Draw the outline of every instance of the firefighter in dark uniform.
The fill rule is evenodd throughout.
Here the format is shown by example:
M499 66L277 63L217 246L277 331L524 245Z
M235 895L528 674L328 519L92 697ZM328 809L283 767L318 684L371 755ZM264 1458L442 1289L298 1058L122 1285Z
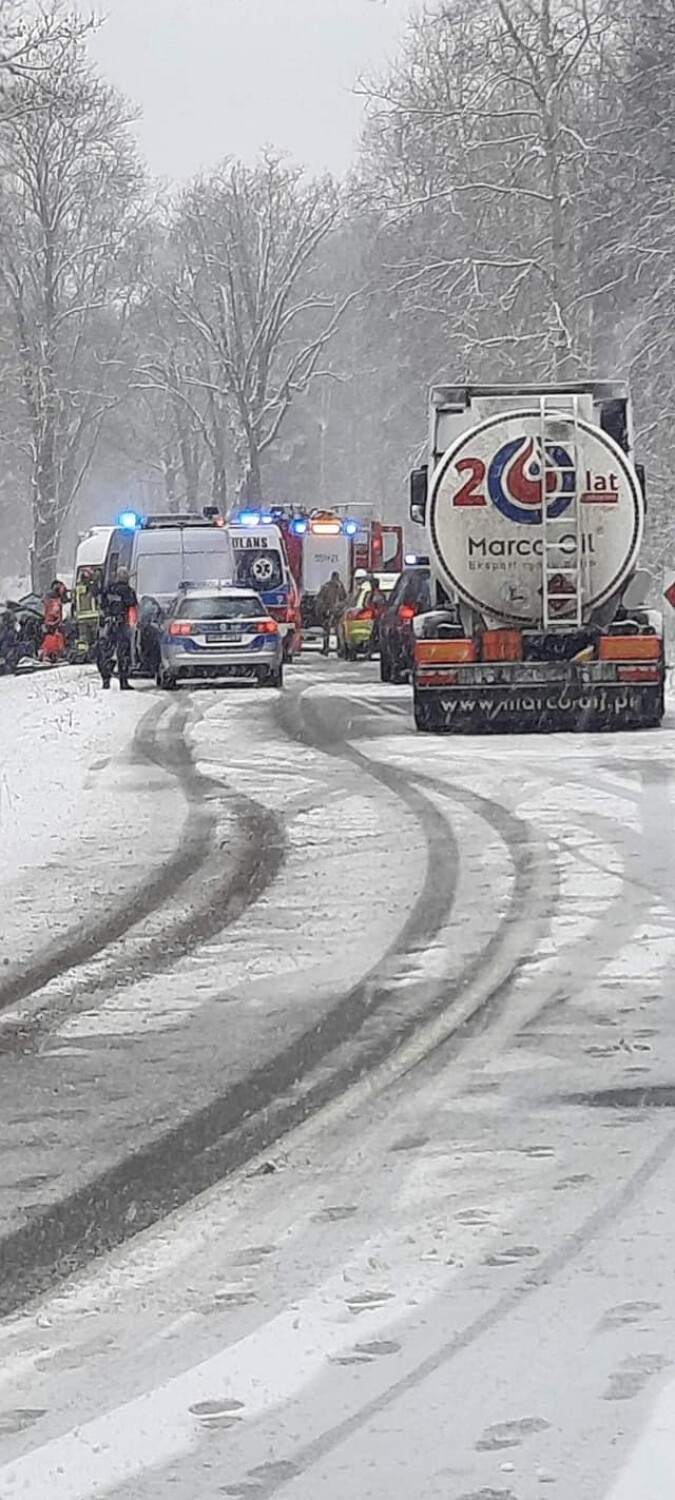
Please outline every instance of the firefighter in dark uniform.
M130 690L129 676L131 664L132 632L136 622L138 606L136 593L130 585L128 569L121 567L118 571L116 581L101 591L100 600L99 632L97 650L97 663L104 689L108 690L116 661L120 690Z

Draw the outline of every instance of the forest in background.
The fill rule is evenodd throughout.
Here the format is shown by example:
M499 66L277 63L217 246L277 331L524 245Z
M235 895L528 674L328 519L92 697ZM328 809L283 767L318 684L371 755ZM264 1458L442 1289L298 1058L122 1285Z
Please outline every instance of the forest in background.
M624 377L634 393L638 456L646 463L649 491L649 551L654 562L675 549L669 482L675 455L673 428L675 325L675 0L519 0L443 0L413 13L397 61L382 76L359 81L367 112L359 155L347 183L313 178L270 148L253 167L229 158L226 141L209 143L220 165L179 189L151 182L134 144L134 108L99 76L88 57L89 24L58 2L34 11L17 0L0 1L0 575L24 571L27 549L34 545L40 580L47 583L86 525L113 520L121 508L181 510L216 502L225 512L241 501L368 508L392 522L407 516L407 474L425 449L427 388L436 382Z

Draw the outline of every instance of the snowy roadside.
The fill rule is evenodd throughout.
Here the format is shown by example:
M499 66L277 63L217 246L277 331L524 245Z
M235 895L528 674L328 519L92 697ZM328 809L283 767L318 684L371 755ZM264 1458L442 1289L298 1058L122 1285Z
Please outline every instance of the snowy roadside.
M135 763L133 738L151 703L146 693L102 696L92 670L82 669L2 681L0 687L0 959L2 979L39 952L77 930L94 915L103 913L142 883L147 875L170 857L181 838L183 805L176 800L175 779L157 766Z

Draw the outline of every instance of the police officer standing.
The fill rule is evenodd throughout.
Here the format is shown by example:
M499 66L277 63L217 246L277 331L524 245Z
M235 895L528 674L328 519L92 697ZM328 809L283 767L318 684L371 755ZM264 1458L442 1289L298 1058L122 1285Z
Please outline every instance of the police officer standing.
M130 690L129 675L131 667L132 630L136 622L138 603L136 593L130 585L128 568L120 567L115 581L101 591L100 600L99 632L97 650L97 663L104 689L109 689L116 660L120 690Z

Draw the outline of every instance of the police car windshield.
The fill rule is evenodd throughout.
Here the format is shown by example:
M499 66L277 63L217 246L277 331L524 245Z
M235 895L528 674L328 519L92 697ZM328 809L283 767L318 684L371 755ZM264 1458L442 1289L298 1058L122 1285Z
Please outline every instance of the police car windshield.
M250 618L259 618L267 614L260 600L242 595L242 598L222 597L185 597L177 609L177 616L195 621L202 620L220 620Z
M277 549L267 547L258 549L248 544L245 550L236 549L237 578L239 582L249 587L265 591L278 589L284 581L282 557Z

